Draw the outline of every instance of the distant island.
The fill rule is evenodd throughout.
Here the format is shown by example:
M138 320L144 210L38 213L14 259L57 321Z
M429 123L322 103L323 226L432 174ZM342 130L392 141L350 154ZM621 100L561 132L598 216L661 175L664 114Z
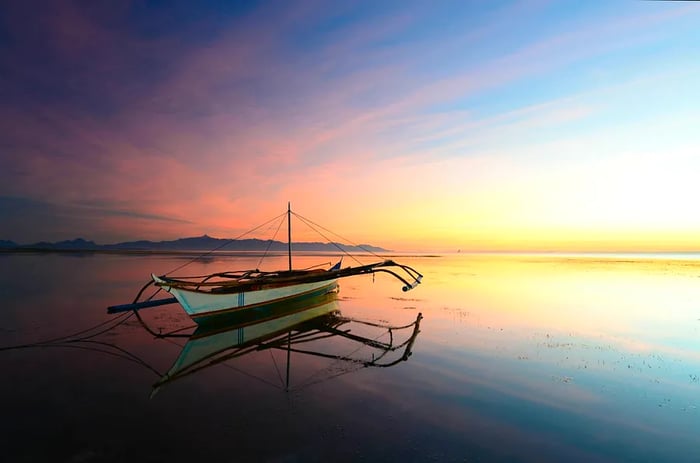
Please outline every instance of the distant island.
M253 239L235 240L214 238L207 235L196 237L184 238L168 241L153 241L143 240L101 245L82 238L57 242L39 242L31 244L20 244L7 240L0 240L0 250L5 251L21 250L30 251L135 251L143 252L154 251L162 252L175 251L209 251L213 250L230 251L261 251L286 252L288 244L285 242ZM341 250L348 252L389 252L390 250L366 244L362 244L355 246L336 243L308 242L292 242L292 250L298 252L331 252Z

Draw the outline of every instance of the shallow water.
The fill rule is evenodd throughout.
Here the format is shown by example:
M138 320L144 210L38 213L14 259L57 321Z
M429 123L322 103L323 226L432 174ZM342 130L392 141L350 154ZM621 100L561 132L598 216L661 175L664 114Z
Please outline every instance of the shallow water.
M5 304L0 312L0 346L27 344L74 333L110 320L124 323L83 342L0 351L0 400L3 461L200 461L208 457L217 461L656 461L700 462L700 261L692 256L445 255L434 257L403 256L396 259L423 272L424 284L404 294L399 283L384 275L355 277L342 281L337 308L345 318L396 325L411 324L421 312L420 330L407 360L385 368L291 352L289 382L286 378L287 353L282 349L262 349L201 370L163 386L152 398L152 387L179 357L187 339L154 339L133 317L120 320L106 314L106 306L130 301L150 273L164 273L187 261L184 257L159 255L0 254L0 294ZM309 345L332 356L350 356L372 362L372 348L337 336ZM191 324L178 305L142 311L148 325L166 331ZM222 256L189 266L180 273L204 274L233 267L257 267L258 258ZM353 334L384 342L388 334L366 325L352 325ZM299 268L330 260L326 256L298 257ZM285 258L264 265L284 267ZM395 332L402 341L411 332Z

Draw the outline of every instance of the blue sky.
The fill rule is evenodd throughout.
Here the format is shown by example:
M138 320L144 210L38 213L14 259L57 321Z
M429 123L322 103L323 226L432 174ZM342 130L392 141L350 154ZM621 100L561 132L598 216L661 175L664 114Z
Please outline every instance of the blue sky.
M700 194L691 173L697 171L700 40L700 6L694 2L592 1L438 2L306 2L91 2L3 3L0 19L0 147L0 238L22 242L83 237L101 242L146 238L161 239L198 235L231 236L278 213L291 200L299 212L365 242L401 249L695 248L700 225L692 200Z

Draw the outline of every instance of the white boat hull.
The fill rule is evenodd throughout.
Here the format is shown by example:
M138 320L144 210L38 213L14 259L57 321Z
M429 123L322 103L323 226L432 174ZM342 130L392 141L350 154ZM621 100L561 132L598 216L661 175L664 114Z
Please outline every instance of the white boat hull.
M153 280L160 286L175 297L189 316L198 322L203 319L235 311L256 307L267 304L277 303L300 297L311 297L329 293L338 289L337 279L291 285L245 292L215 294L189 290L168 286L166 281L152 274Z

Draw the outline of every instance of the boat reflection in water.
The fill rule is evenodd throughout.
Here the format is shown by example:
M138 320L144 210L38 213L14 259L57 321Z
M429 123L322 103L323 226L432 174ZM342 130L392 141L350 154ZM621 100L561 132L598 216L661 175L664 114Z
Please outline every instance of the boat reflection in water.
M420 313L411 323L399 326L344 317L340 311L336 292L321 296L300 298L282 303L269 304L255 309L227 315L197 326L193 333L186 335L176 333L161 335L157 337L186 337L187 341L173 365L154 386L152 396L164 385L212 366L256 352L274 350L286 352L286 372L283 389L290 391L290 362L292 353L331 359L334 365L325 372L326 376L315 377L312 384L363 368L374 367L390 367L408 359L418 334L422 317Z

